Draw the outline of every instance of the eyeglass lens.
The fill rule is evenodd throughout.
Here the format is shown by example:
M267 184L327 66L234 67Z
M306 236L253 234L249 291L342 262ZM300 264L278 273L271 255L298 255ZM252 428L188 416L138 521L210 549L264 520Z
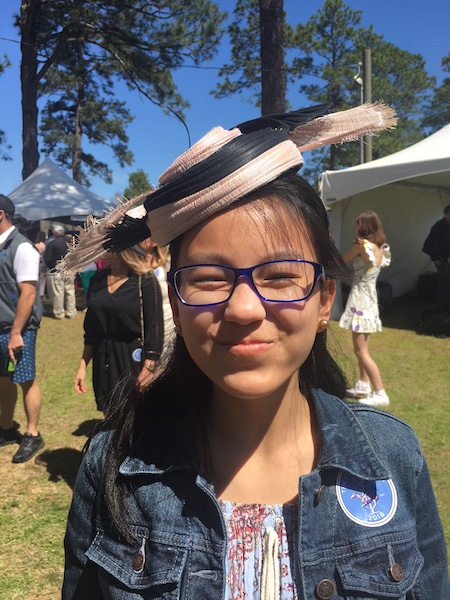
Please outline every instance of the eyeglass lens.
M251 274L254 286L262 298L272 301L298 301L306 298L311 291L316 281L314 264L303 261L276 261L257 266L253 269ZM176 272L175 279L175 285L182 300L187 304L200 306L228 301L235 286L236 273L229 267L218 265L199 265L184 268Z

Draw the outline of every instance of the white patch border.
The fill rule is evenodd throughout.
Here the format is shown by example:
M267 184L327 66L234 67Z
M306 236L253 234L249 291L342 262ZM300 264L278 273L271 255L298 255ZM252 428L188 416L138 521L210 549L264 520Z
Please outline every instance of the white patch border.
M141 348L137 348L133 350L132 355L132 359L136 362L141 362L142 356L142 350Z
M348 475L348 473L341 470L337 478L336 485L336 492L339 504L344 513L349 519L358 524L367 527L372 527L370 528L379 527L385 525L392 520L396 512L398 504L398 499L396 489L392 479L384 480L374 480L377 481L383 481L387 483L391 489L392 499L392 505L387 515L378 521L370 522L361 520L351 513L346 506L342 497L341 487L349 488L346 486L341 486L341 481L344 476Z

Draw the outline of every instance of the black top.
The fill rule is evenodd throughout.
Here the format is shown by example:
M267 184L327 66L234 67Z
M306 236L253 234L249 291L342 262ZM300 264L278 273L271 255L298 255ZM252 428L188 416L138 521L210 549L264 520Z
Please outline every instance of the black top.
M64 257L67 253L68 249L68 245L64 235L60 236L56 236L48 244L44 252L44 261L48 269L54 269L58 261Z
M429 234L424 243L423 252L429 255L432 260L440 259L444 263L448 262L450 255L450 224L443 218L433 225Z
M108 292L107 277L111 270L107 268L98 272L91 278L88 293L88 308L84 322L85 338L85 343L96 347L106 338L129 343L141 337L141 324L139 294L139 277L134 274L130 274L128 279L113 293ZM144 350L147 358L154 360L158 359L162 350L164 334L161 293L159 284L153 272L149 272L141 277L145 340Z
M161 293L159 283L152 271L140 277L143 301L144 341L144 358L141 351L141 315L139 293L139 276L133 274L113 293L109 292L107 279L110 268L97 272L91 279L88 294L88 309L84 320L85 344L93 346L93 386L98 409L106 412L121 398L119 382L124 379L137 377L142 368L142 358L158 361L162 350L164 333Z

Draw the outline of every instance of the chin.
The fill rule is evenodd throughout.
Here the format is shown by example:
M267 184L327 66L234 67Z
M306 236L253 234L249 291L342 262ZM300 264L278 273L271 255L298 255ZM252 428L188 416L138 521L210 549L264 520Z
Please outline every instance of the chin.
M262 377L260 373L254 373L250 374L241 372L232 375L228 375L219 381L217 380L213 381L214 386L221 392L226 394L232 397L244 400L255 400L265 398L276 395L280 393L284 394L288 386L288 380L279 381L277 382L275 376L268 376Z

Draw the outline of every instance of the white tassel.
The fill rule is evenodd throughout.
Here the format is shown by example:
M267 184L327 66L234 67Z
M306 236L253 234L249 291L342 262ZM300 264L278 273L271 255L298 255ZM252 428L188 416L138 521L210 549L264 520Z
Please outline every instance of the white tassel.
M261 587L261 600L279 600L280 596L279 581L279 561L278 552L279 542L277 533L272 527L267 527L264 539L264 550Z

